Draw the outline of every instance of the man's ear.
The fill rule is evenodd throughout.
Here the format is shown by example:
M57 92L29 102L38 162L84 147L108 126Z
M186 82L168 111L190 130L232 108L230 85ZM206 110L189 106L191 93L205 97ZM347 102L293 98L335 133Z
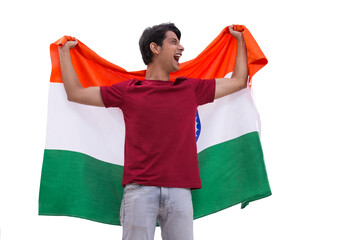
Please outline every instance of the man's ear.
M159 54L160 48L161 47L156 44L157 43L151 42L150 45L150 50L155 54Z

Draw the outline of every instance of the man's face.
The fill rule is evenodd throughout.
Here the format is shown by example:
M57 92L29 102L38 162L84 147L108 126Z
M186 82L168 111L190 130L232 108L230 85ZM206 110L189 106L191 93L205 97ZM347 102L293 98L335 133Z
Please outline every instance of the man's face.
M183 46L181 45L179 40L174 32L170 31L168 31L161 47L161 51L159 53L159 59L160 63L164 70L169 72L177 71L179 68L179 60L182 55L182 53L184 50Z

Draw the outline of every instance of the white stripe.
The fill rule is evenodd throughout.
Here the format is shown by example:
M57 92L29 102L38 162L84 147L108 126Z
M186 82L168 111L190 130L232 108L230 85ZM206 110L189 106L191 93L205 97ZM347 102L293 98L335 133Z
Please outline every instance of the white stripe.
M88 106L71 102L68 101L64 87L62 83L50 83L47 128L46 149L57 149L74 151L86 154L103 161L120 165L124 165L124 140L125 130L124 126L123 115L120 109Z
M46 149L57 149L74 151L86 154L103 161L120 165L124 165L124 139L125 131L122 111L116 108L107 108L90 106L69 102L62 83L50 83L49 97L48 118ZM236 138L244 134L255 131L260 131L260 124L259 115L256 109L252 96L250 87L216 100L212 103L198 107L201 124L201 133L197 143L199 152L213 145Z
M198 152L199 152L209 147L238 137L247 133L256 131L260 132L260 122L259 115L255 106L251 92L251 89L248 87L230 95L217 99L212 103L201 106L198 107L199 114L201 125L201 132L197 144Z

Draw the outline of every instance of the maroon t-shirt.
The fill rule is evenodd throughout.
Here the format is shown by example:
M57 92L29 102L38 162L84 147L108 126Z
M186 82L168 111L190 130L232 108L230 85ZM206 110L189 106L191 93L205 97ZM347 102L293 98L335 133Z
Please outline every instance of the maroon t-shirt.
M197 106L214 101L215 91L215 80L202 80L181 77L173 81L149 80L131 80L115 84L109 87L101 86L101 94L105 107L118 107L123 111L125 126L125 149L123 177L122 186L134 182L144 185L168 187L189 188L193 189L201 188L196 146L195 123Z

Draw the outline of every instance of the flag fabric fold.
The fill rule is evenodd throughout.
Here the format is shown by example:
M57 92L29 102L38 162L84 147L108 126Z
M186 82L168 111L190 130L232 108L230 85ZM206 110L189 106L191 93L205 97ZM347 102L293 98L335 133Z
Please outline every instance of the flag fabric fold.
M120 225L119 214L123 190L121 185L124 160L124 123L121 110L87 106L70 102L67 99L61 77L58 47L75 38L65 36L50 45L52 68L50 82L47 131L39 196L39 215L72 216L109 224ZM247 88L199 107L196 120L196 129L199 166L203 189L192 190L194 213L194 219L202 217L240 203L243 209L248 203L271 195L260 139L260 119L253 100L250 86L254 74L267 64L267 59L248 29L242 25L235 25L234 30L243 31L247 49L249 76L249 83ZM170 74L171 82L181 76L206 79L230 77L235 64L237 43L226 27L196 58L180 64L179 71ZM84 87L110 85L135 78L141 80L145 77L146 70L129 72L102 58L80 41L78 45L70 51L72 62L81 83Z

